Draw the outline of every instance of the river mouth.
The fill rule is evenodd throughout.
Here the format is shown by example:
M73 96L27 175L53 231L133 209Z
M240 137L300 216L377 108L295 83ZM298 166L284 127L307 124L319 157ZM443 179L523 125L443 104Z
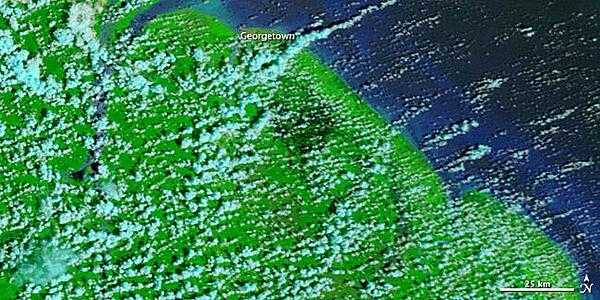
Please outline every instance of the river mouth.
M129 27L135 36L138 34L148 22L163 14L174 12L181 9L193 9L216 18L223 22L224 22L231 26L231 17L226 8L222 5L220 1L190 0L159 0L154 4L137 14L132 21Z

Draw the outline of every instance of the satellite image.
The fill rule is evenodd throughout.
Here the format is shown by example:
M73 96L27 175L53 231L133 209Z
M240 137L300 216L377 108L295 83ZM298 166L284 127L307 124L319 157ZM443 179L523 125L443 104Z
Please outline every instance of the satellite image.
M600 208L600 0L491 0L485 1L361 0L0 0L0 300L58 299L342 299L600 299Z

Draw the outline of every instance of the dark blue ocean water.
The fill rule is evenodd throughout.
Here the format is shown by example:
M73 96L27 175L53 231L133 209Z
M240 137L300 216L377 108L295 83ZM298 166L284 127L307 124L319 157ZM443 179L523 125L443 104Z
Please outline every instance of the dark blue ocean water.
M566 247L579 265L582 274L588 273L593 281L600 282L600 103L600 48L599 3L594 1L484 1L472 2L453 0L449 1L403 1L382 11L371 14L354 27L334 33L327 39L316 43L312 48L380 113L408 135L417 147L421 148L456 197L473 187L486 189L503 201L519 205L554 239ZM167 0L138 16L132 27L137 30L148 20L161 13L185 6L195 6L238 27L269 27L291 32L300 30L318 21L327 26L356 15L360 9L381 1L245 0L211 1L209 6L198 1L179 1ZM477 127L454 135L443 144L431 142L434 137L450 132L453 124L476 121ZM474 159L464 159L475 149L490 149Z

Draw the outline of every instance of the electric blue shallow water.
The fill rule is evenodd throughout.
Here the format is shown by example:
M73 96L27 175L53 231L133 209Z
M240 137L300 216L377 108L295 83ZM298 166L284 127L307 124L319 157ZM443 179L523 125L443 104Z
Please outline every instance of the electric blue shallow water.
M466 189L485 188L504 201L518 204L554 239L567 247L580 266L582 274L588 273L592 281L600 282L600 128L597 123L600 118L600 47L594 37L600 36L598 4L590 0L573 3L540 1L473 4L457 0L438 2L402 2L364 18L356 27L334 33L329 39L317 43L313 49L386 118L406 132L425 154L446 182L453 196L460 196ZM132 27L138 31L145 22L159 14L187 6L203 9L237 27L265 27L296 31L321 20L324 26L354 16L362 8L380 1L326 1L259 0L255 1L231 0L219 5L201 6L200 1L180 1L166 0L138 16ZM453 136L444 143L431 143L433 138L463 122L476 122L477 127ZM469 153L481 147L490 150L469 160Z

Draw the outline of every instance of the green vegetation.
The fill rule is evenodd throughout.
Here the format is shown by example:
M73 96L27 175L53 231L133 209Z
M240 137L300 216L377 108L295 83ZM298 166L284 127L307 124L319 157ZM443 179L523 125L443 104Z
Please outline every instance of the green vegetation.
M522 286L525 279L544 279L558 286L576 286L576 271L566 255L529 221L485 194L473 192L449 202L439 179L420 152L390 126L314 55L304 50L291 58L281 54L296 43L239 41L234 31L213 18L189 9L165 15L148 23L141 35L121 44L117 37L141 8L134 8L114 24L109 51L103 48L91 27L98 23L57 23L64 33L36 39L42 63L40 76L0 85L0 136L10 147L0 148L0 186L0 221L0 270L0 287L6 299L51 296L78 299L100 298L123 299L138 295L144 298L273 299L402 299L509 298L498 291L501 286ZM53 7L56 17L94 11L90 5ZM577 299L578 295L551 294L536 298ZM26 39L14 42L32 53L33 43ZM36 90L57 81L60 88ZM19 21L34 22L27 15ZM26 63L37 59L26 55ZM13 49L6 57L18 55ZM84 164L91 158L94 166Z

